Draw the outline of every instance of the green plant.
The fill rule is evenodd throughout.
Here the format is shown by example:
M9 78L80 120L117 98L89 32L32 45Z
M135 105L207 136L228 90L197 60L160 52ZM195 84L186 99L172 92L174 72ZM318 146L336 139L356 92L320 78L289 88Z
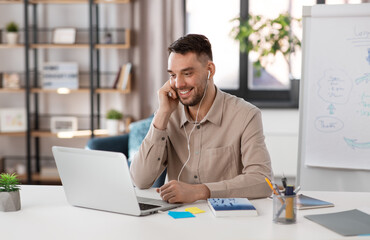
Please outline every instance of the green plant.
M6 173L2 173L1 175L0 173L0 192L12 192L17 191L20 189L18 185L20 184L16 174L14 173L10 175L11 174Z
M120 112L116 110L112 109L108 111L106 115L106 118L109 119L119 120L123 118L123 114Z
M17 23L13 22L9 22L6 26L7 33L8 32L18 32L19 28Z
M287 13L279 15L276 19L268 19L258 15L249 15L248 19L243 21L239 18L232 19L231 21L239 21L240 24L232 29L231 33L235 40L240 41L240 52L248 52L252 51L257 53L258 57L257 61L253 63L256 70L256 75L260 77L262 67L265 67L270 61L269 55L274 57L279 52L281 52L289 67L289 73L291 73L290 64L289 65L290 54L294 52L297 49L301 47L301 43L297 36L293 35L291 29L293 23L300 24L300 19L293 18Z

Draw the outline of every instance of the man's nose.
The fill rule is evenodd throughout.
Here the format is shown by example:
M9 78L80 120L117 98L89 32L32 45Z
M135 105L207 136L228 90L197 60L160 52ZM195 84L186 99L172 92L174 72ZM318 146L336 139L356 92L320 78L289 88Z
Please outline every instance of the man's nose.
M182 76L178 76L175 81L175 85L177 89L181 89L182 88L186 85L183 77Z

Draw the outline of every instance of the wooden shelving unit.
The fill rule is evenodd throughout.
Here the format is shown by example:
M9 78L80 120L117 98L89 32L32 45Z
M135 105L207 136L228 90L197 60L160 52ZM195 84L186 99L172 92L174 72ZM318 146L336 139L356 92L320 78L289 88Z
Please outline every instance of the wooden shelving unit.
M37 18L38 4L84 4L88 7L89 22L88 31L82 29L80 34L88 34L88 39L84 38L78 38L85 41L74 44L56 44L45 42L51 29L46 29L38 28L37 24L24 30L24 35L30 38L24 37L24 43L12 45L5 43L0 43L0 49L23 49L26 54L26 60L24 71L26 88L16 89L6 89L0 88L0 94L17 93L21 93L26 95L27 103L26 102L27 117L31 118L31 124L26 132L0 132L0 137L22 137L26 139L26 154L27 174L20 176L23 182L28 183L60 183L59 176L53 176L43 175L40 165L40 159L49 156L41 156L40 145L41 145L40 138L62 138L87 139L93 137L109 137L107 129L101 129L100 124L101 115L100 114L100 94L127 94L131 93L131 78L127 84L127 88L123 90L103 88L100 87L100 82L105 81L99 79L106 79L104 73L100 71L99 62L100 64L99 53L100 49L108 49L125 50L131 48L131 32L129 28L117 28L113 29L99 28L99 4L126 4L132 2L129 0L94 0L93 3L88 0L0 0L0 4L18 4L30 10L24 19L24 26L29 26L31 22L35 23L39 22ZM42 74L38 73L39 67L38 54L46 54L54 49L87 49L90 53L80 52L86 55L89 62L89 87L77 89L71 89L66 93L61 93L56 89L44 89L40 87L41 77ZM53 133L43 129L38 123L42 122L39 118L46 117L41 115L38 109L38 102L43 101L44 97L39 98L39 94L89 94L89 98L90 112L89 117L91 129L71 132ZM106 44L102 43L103 34L108 32L115 33L115 42ZM125 118L126 127L132 122L131 118ZM31 59L30 52L33 52L33 60ZM69 97L65 97L66 101L66 105ZM43 49L43 51L38 51L38 49Z

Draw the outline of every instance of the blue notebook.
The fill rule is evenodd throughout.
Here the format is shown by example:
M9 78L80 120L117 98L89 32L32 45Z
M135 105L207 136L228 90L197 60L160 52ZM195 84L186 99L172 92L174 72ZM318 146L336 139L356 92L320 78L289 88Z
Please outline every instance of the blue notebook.
M330 202L325 201L318 199L306 196L307 195L299 194L297 200L297 208L300 210L317 208L334 207L334 204Z
M257 216L258 214L256 209L250 201L246 198L209 198L207 201L210 208L213 213L216 217L235 216Z

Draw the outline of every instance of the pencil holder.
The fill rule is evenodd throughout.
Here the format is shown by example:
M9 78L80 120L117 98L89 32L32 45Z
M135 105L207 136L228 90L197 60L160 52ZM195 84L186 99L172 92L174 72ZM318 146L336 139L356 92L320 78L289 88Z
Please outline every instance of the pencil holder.
M276 223L287 224L291 224L296 222L296 195L281 196L279 195L273 195L273 221Z

